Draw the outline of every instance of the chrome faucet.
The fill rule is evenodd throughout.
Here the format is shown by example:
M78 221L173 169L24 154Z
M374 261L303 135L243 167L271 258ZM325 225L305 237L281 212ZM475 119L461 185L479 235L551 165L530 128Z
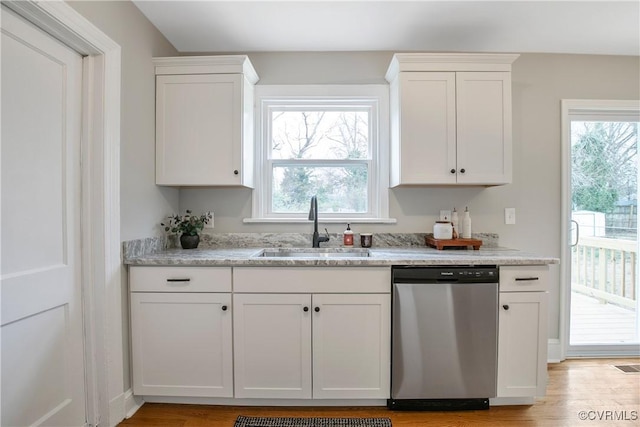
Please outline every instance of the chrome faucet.
M325 227L326 236L320 236L318 232L318 215L317 198L314 194L311 199L311 204L308 219L314 221L314 230L312 240L312 248L319 248L321 242L326 242L330 240L329 233Z

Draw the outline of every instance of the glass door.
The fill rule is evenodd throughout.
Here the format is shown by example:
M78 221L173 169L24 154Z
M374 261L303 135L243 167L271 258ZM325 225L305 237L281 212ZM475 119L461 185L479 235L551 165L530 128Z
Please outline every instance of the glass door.
M569 167L570 204L569 214L571 243L569 265L570 280L567 354L571 356L634 354L640 349L638 307L638 225L637 221L638 179L638 113L624 114L620 112L590 110L569 113L568 120L570 152Z

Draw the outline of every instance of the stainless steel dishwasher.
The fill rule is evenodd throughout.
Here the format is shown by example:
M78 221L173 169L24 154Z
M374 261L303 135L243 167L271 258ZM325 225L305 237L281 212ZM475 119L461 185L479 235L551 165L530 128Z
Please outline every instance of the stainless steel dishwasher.
M392 310L392 354L391 397L387 406L392 409L434 410L489 409L489 398L496 397L498 308L498 287L499 271L496 266L445 266L431 267L393 266L392 271L393 301Z

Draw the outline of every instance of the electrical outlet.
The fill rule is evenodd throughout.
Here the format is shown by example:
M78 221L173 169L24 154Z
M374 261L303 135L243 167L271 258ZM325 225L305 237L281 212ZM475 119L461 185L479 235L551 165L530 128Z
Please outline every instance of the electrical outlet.
M451 210L440 210L440 213L439 220L444 221L446 220L449 221L451 220Z
M205 224L204 228L207 229L213 229L214 227L214 212L211 212L211 217L210 221L206 224Z
M515 208L505 208L505 214L504 212L505 218L505 224L510 225L512 225L516 223L516 212Z

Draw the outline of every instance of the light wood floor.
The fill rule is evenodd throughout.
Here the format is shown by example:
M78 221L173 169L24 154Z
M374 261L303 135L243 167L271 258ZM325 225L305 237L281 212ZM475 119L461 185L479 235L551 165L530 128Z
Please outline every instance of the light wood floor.
M131 418L121 423L122 427L157 426L201 427L208 426L233 427L237 415L256 416L348 417L387 417L391 419L393 427L422 426L570 426L615 426L632 427L640 423L640 373L625 374L612 365L640 365L640 359L573 359L557 364L549 364L549 379L546 396L531 406L511 406L493 407L484 411L442 412L406 412L390 411L385 408L292 408L270 407L242 407L160 404L147 403ZM580 411L587 411L588 420L581 421Z

